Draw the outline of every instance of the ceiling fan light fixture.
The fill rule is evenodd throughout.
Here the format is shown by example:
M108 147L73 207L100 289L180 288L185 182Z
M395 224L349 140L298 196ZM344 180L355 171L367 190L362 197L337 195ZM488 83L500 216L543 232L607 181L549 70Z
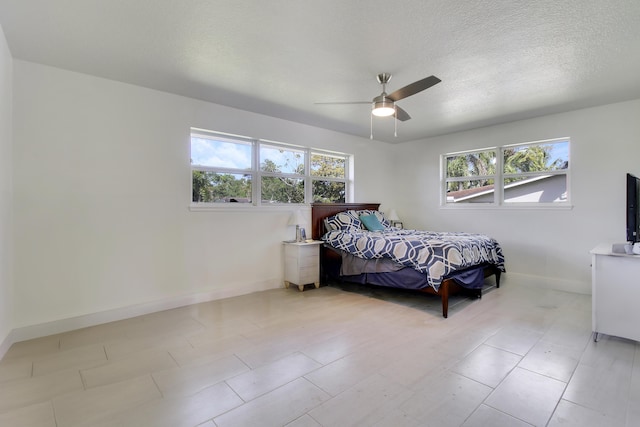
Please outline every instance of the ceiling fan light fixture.
M373 105L372 114L379 117L386 117L394 115L396 111L395 109L395 105L393 101L389 101L385 98L381 100L374 102Z
M391 74L387 73L380 73L377 77L378 82L382 85L382 93L378 96L374 97L371 102L365 101L341 102L333 102L315 103L318 104L370 104L372 111L370 115L370 138L373 139L373 117L388 117L392 116L397 120L394 120L394 135L397 136L397 131L398 121L407 121L412 117L402 108L394 103L411 96L412 96L442 81L433 75L414 82L399 89L389 94L386 93L386 85L391 78Z

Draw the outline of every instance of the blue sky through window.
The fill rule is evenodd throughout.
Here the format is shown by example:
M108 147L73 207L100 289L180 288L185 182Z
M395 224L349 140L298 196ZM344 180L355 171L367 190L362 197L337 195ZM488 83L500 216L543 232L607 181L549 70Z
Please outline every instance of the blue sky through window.
M552 144L552 148L550 152L551 163L556 159L560 159L564 162L569 160L569 144L567 140Z
M266 160L270 160L278 167L278 171L282 173L294 173L299 172L298 167L304 165L304 152L302 151L289 149L276 146L261 145L260 150L260 161L262 165Z
M251 170L251 159L252 147L250 143L234 142L205 138L191 137L191 160L194 165L240 169L247 170Z

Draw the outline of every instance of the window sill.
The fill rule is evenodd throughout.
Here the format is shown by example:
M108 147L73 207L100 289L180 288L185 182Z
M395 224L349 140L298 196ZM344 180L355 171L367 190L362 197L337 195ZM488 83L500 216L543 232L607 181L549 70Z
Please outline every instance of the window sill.
M299 209L310 208L310 206L305 204L292 204L262 205L258 206L247 203L226 203L222 204L189 204L189 211L196 212L263 212L286 211L297 210Z
M572 210L574 206L571 204L504 204L500 205L490 204L482 204L478 203L476 204L454 205L440 205L440 209L449 210Z

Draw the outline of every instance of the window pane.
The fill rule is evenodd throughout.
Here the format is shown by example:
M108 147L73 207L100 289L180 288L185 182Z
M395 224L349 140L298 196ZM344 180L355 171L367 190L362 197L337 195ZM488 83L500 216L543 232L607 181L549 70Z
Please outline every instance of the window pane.
M507 203L546 203L567 202L567 176L563 174L558 175L550 175L531 177L522 177L505 179L504 194L504 201Z
M261 199L263 203L304 203L304 180L296 178L276 177L266 177L262 177Z
M304 151L262 144L260 146L260 169L265 172L291 173L303 175L304 173Z
M474 180L451 182L447 183L448 187L447 196L447 203L494 203L494 180L490 179L488 180Z
M504 149L504 173L510 174L515 173L530 172L549 171L567 169L569 164L569 141L559 141L561 142L512 147L508 147Z
M191 136L191 161L192 165L215 167L232 168L244 170L251 170L251 162L252 144L248 142L238 141L231 141L220 138L209 138L198 135Z
M313 202L330 203L345 203L346 186L345 182L325 181L314 180L312 188L313 190Z
M321 154L311 154L310 172L311 176L338 178L345 178L345 165L346 161L345 157L332 156Z
M251 203L251 186L252 180L250 174L233 174L198 171L193 171L192 176L192 202L219 203L232 202L247 203Z
M496 151L485 151L487 152L471 153L449 156L446 159L447 177L483 176L491 175L495 175L496 171Z

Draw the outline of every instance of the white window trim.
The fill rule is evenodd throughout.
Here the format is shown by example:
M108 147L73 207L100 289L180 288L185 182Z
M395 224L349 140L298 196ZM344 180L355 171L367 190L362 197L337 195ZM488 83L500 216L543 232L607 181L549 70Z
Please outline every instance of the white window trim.
M345 202L351 202L353 198L353 177L352 173L353 155L345 153L262 139L253 138L192 127L189 136L189 144L193 135L200 135L204 137L213 137L225 139L232 141L243 141L252 145L252 170L217 167L193 166L189 167L189 186L191 190L189 194L189 211L273 211L277 210L290 211L293 207L300 208L310 206L313 200L312 187L313 180L343 182L345 186ZM193 170L200 170L236 174L250 174L252 178L252 203L197 203L192 201L193 179ZM303 179L305 183L305 203L276 203L262 204L261 199L261 181L263 176L273 176L297 179ZM264 172L260 170L260 144L296 150L304 152L304 175L289 173L282 173ZM345 178L311 176L310 172L311 154L317 154L345 158Z
M440 159L440 209L504 210L569 210L574 209L571 200L572 196L571 185L571 154L572 146L570 136L557 138L491 147L441 154ZM526 172L515 174L503 174L504 149L522 146L542 145L562 141L569 141L569 164L567 169L539 172ZM530 203L524 202L504 202L504 177L543 176L545 175L565 175L567 186L567 200L562 202L534 202ZM496 151L496 175L481 175L469 177L451 178L447 179L446 174L447 167L446 162L447 157L465 154L482 153L480 152ZM487 178L494 180L494 201L489 203L447 203L447 182L456 181L464 181Z

